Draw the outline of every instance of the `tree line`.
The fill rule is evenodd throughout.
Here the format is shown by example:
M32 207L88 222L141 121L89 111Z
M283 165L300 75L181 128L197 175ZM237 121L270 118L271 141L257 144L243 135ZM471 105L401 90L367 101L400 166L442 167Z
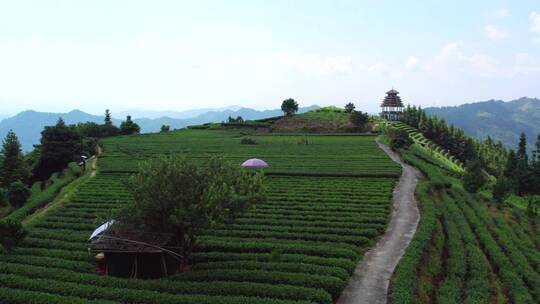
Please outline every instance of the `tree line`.
M540 195L540 187L538 186L540 182L540 134L538 135L537 140L532 150L532 157L529 157L527 145L527 139L526 134L522 133L516 150L510 149L503 172L498 176L497 181L494 187L494 198L498 201L502 201L510 194L515 194L521 196L529 196ZM538 198L531 197L530 200L535 200L534 204L539 205Z
M540 160L540 133L531 152L528 147L526 134L521 134L518 145L516 149L506 149L500 141L496 142L489 136L481 141L465 135L462 129L447 124L444 119L433 116L428 117L425 111L421 107L407 106L404 110L400 120L418 129L427 138L441 146L465 165L465 171L462 178L465 189L471 192L477 192L487 181L487 173L497 178L493 188L493 198L499 203L503 202L507 196L513 194L523 197L527 197L529 201L529 208L540 210Z
M476 140L473 138L465 135L463 130L452 125L448 125L445 120L434 116L428 116L423 108L414 106L407 106L404 110L400 120L405 123L416 128L426 137L446 150L453 156L463 164L474 161L479 161L481 168L490 174L497 176L502 172L508 153L501 142L494 142L489 136L484 140Z

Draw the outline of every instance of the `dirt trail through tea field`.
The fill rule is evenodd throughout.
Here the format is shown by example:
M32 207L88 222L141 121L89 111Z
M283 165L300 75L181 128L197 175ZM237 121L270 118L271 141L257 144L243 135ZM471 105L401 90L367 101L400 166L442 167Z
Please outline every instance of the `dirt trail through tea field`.
M399 155L377 140L377 144L388 154L390 158L401 165L403 169L402 175L397 186L394 190L393 197L393 210L390 223L384 235L378 242L374 248L367 252L353 274L348 285L341 295L338 304L356 304L363 303L370 304L387 303L387 296L390 279L399 261L404 253L416 231L420 216L415 197L415 189L420 173L413 167L404 163Z

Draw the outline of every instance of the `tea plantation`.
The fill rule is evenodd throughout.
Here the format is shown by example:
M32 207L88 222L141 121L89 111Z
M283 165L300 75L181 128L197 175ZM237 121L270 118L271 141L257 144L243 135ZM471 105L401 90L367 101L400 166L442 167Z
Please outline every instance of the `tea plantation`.
M10 254L0 255L0 303L269 303L330 303L338 297L363 254L385 230L391 210L392 189L401 171L376 145L373 136L301 135L251 135L256 144L241 144L242 134L235 132L187 130L160 134L110 138L101 142L104 152L98 163L98 174L80 186L70 200L33 223L23 244ZM246 211L232 223L213 228L202 237L193 259L193 269L162 280L140 280L115 278L100 275L87 251L87 240L92 230L112 216L113 212L132 198L123 180L137 170L137 162L162 154L183 153L198 161L213 155L221 155L236 164L253 157L264 159L270 164L265 178L269 200Z
M449 172L447 168L425 160L425 153L415 145L408 149L403 149L401 153L407 161L422 171L426 178L418 184L417 193L423 216L415 236L398 266L393 279L389 303L540 303L540 217L528 214L518 208L498 210L493 200L487 195L472 195L464 190L460 180L452 176L456 173Z

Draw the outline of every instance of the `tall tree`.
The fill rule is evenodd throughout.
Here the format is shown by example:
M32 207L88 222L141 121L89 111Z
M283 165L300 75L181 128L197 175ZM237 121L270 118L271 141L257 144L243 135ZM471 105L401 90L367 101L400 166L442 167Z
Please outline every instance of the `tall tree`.
M121 123L120 128L120 134L125 135L139 134L140 133L140 129L139 125L132 121L132 119L130 115L126 116L126 120Z
M534 176L534 184L536 185L540 185L540 135L539 133L533 152L533 161L532 168ZM534 192L537 194L540 194L540 187L537 186Z
M109 126L113 124L112 121L111 114L109 109L106 109L105 114L104 123L105 125L109 125Z
M523 195L529 192L531 184L531 171L530 171L528 155L527 150L527 139L525 134L521 133L519 141L518 149L517 154L517 191L519 195Z
M501 206L507 194L510 192L511 188L508 178L501 174L497 179L496 183L493 188L493 197L498 204L498 206Z
M3 141L2 149L1 152L3 160L1 168L1 174L0 179L2 187L8 187L12 183L19 180L25 182L27 179L29 174L27 166L25 164L24 157L21 149L21 145L15 133L11 130L10 130Z
M510 150L509 154L508 155L507 160L503 173L504 177L506 177L508 181L508 187L510 192L516 192L518 187L518 182L517 178L518 174L518 160L516 154L514 150Z
M115 136L119 134L120 134L120 132L119 128L114 125L112 121L111 113L110 112L108 108L105 112L104 124L100 126L100 137L104 137Z
M294 99L290 98L288 99L287 99L282 102L281 109L285 114L287 116L291 116L295 114L298 110L298 104Z
M46 126L42 132L41 131L40 158L38 164L34 172L36 179L42 180L47 178L54 172L58 172L64 169L68 164L68 163L76 160L80 157L82 150L82 138L74 126L67 126L61 118L60 118L55 126Z

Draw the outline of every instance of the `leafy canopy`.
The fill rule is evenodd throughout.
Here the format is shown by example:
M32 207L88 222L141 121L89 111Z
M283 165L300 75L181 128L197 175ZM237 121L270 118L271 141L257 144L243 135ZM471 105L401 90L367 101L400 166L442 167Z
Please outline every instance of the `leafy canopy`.
M25 184L20 181L15 181L17 182L13 182L10 186L7 194L9 203L15 208L19 208L23 206L31 195L31 191L30 190Z
M352 111L350 115L350 120L352 124L356 127L363 127L369 120L369 115L366 113L361 112L363 111Z
M54 172L59 172L66 168L69 162L77 160L80 156L82 152L82 138L74 125L67 126L61 118L60 118L55 126L46 126L41 133L40 157L38 165L34 172L36 179L46 179Z
M265 198L261 174L250 174L237 165L233 165L218 158L212 158L204 164L199 166L189 159L183 156L165 156L143 163L140 167L138 173L131 178L130 185L134 199L119 215L118 219L120 224L135 227L144 231L159 233L170 233L174 235L178 246L184 256L189 256L193 249L197 237L205 230L215 224L230 220L242 211L252 205L262 202Z
M402 148L406 148L412 145L413 141L406 130L393 128L389 128L388 133L390 148L395 151L396 151Z
M120 128L120 134L124 135L128 135L139 134L140 132L140 127L137 123L133 122L131 116L127 115L126 120L121 123Z
M355 109L355 105L352 103L350 102L346 104L345 107L345 111L346 113L350 113L354 111Z
M294 99L290 98L288 99L287 99L282 102L281 109L285 114L287 116L291 116L295 114L298 110L298 104Z

